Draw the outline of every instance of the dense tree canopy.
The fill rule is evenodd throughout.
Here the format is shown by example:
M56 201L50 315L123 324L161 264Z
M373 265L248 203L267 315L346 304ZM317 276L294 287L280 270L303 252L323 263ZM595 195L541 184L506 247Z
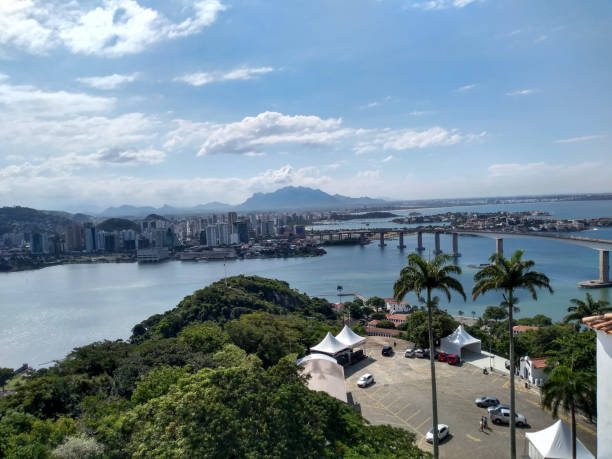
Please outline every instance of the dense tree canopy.
M341 326L327 301L309 297L289 288L286 283L262 278L241 276L228 279L228 285L216 283L187 297L172 311L151 317L135 327L132 341L102 341L75 349L54 367L38 371L18 388L16 394L0 398L0 457L100 457L124 458L131 457L336 457L422 458L430 456L417 449L413 434L387 426L369 426L356 410L324 393L309 391L295 363L296 357L318 341L329 331L337 333Z

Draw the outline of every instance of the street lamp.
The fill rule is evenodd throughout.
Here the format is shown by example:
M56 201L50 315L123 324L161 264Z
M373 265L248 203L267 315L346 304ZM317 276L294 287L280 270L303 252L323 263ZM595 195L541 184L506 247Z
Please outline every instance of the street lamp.
M337 285L338 299L338 307L340 307L341 301L341 292L343 291L343 287L341 285ZM343 326L344 324L344 311L342 311L343 317Z

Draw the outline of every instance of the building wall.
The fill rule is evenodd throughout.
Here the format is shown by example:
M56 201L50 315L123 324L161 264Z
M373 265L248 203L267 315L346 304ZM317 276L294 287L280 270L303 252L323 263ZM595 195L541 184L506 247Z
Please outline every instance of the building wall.
M612 441L609 440L612 433L612 384L609 382L612 381L612 336L601 331L597 331L597 411L598 415L597 422L597 457L601 459L606 458L612 458Z

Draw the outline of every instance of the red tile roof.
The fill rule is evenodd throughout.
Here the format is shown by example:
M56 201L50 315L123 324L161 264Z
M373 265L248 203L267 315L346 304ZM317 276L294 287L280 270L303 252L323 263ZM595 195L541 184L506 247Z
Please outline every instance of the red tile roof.
M608 314L586 317L581 320L585 325L595 330L601 331L607 334L612 335L612 313L606 313Z
M543 369L541 368L546 368L547 364L547 358L545 357L540 357L538 358L530 358L534 368Z
M517 326L513 326L513 332L521 333L526 331L529 330L536 330L540 328L536 326L522 325L515 325Z
M406 321L408 314L386 314L387 319L390 320Z
M377 328L377 327L366 326L365 328L366 332L368 335L376 333L381 334L386 334L390 336L395 336L401 333L401 331L396 329Z

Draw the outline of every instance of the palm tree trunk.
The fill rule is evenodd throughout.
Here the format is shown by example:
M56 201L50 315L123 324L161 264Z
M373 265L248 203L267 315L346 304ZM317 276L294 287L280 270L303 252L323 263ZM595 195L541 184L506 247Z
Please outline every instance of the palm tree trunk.
M571 408L571 430L572 452L572 459L576 459L576 423L575 410L573 406Z
M432 325L432 315L431 294L431 290L428 288L427 295L428 323L429 338L430 360L431 381L432 393L432 411L433 433L433 449L434 459L438 459L439 455L438 448L438 433L437 396L437 392L435 374L434 353L434 345Z
M515 384L514 380L515 372L514 345L513 347L513 293L511 289L508 293L508 304L509 312L508 316L509 320L509 350L510 372L510 418L509 422L510 432L510 459L516 459L516 434L515 415L516 411L515 404Z

